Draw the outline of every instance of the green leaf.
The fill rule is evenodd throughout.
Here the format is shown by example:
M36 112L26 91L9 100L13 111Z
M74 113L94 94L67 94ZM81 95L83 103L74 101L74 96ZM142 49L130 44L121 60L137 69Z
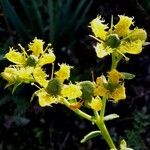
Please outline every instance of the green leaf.
M97 136L101 135L101 132L99 131L93 131L84 136L84 138L79 142L84 143L92 138L96 137Z
M130 73L122 72L122 73L124 77L124 79L130 80L134 78L135 76L135 75Z
M112 120L120 117L118 116L120 115L115 114L112 114L108 115L104 117L104 121L107 121Z

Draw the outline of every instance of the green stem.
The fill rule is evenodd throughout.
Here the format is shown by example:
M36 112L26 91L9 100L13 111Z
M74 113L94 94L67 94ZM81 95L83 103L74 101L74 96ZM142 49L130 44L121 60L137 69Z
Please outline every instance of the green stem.
M111 150L112 149L116 150L116 148L114 144L108 131L105 125L104 121L104 117L106 104L107 99L108 98L104 97L103 96L102 107L100 114L100 118L95 115L96 119L96 124L100 130L103 137L109 146Z
M120 54L114 52L113 54L112 52L112 61L111 70L114 69L116 69L118 65L119 62L123 56Z
M63 102L64 105L73 111L80 116L92 122L95 122L94 118L92 117L94 116L91 116L84 112L79 109L73 109L70 107L70 103L65 99Z

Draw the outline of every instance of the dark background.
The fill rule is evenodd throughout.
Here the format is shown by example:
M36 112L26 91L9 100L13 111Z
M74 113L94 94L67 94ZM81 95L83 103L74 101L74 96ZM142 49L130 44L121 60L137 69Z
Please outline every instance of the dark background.
M109 56L101 60L97 58L93 47L94 41L88 35L92 33L88 26L90 21L95 18L98 14L105 18L106 22L110 23L111 14L113 15L115 24L118 20L118 15L127 15L130 17L134 16L135 25L146 30L148 34L148 38L147 41L149 41L150 27L150 0L76 0L4 0L0 0L0 73L10 63L2 57L8 52L9 46L16 46L19 42L25 47L35 36L42 39L47 43L52 42L57 59L56 62L64 62L74 66L72 73L71 80L74 81L91 80L91 70L94 71L95 76L97 76L108 70L111 62ZM93 130L96 130L96 127L87 121L77 116L62 105L53 105L53 107L39 107L38 103L36 98L31 104L30 98L35 89L28 85L22 85L12 96L11 87L5 90L4 91L5 82L0 78L0 150L72 150L107 150L108 148L104 140L100 137L95 138L82 145L80 142L84 135ZM150 126L150 67L150 52L149 54L150 45L143 49L142 54L130 56L130 60L127 64L123 59L118 68L119 71L124 71L136 74L136 77L131 81L127 81L126 84L127 99L116 104L108 103L107 107L106 114L115 113L119 114L121 118L106 123L107 126L116 144L119 145L120 140L123 138L127 141L129 147L131 147L136 150L150 150L150 134L149 130Z

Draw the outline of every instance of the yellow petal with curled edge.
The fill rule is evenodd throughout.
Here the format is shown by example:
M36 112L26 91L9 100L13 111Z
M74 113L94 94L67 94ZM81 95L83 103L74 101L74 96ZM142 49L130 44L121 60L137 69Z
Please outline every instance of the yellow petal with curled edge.
M6 80L8 83L6 86L7 87L15 83L17 79L17 69L16 68L12 68L6 67L4 71L4 72L1 73L2 78Z
M90 22L90 26L92 30L92 31L96 37L101 38L99 39L105 40L107 32L108 31L104 31L109 27L105 24L104 25L104 20L101 19L101 16L96 16L98 17L94 19Z
M51 96L45 91L40 91L42 92L38 92L37 94L39 102L39 105L42 107L46 106L50 106L51 104L56 103L56 98L55 98Z
M92 98L91 103L89 103L89 105L91 108L92 109L98 111L100 111L102 107L102 101L100 97L95 97L97 98Z
M33 72L33 76L36 82L43 87L45 87L46 88L48 83L47 79L46 81L47 75L42 69L43 68L38 67L36 68L35 68Z
M115 28L114 31L117 35L118 34L119 37L123 37L127 35L128 33L129 35L130 29L129 30L130 27L133 23L133 18L127 16L121 15L119 15L119 22L113 27Z
M97 57L102 58L110 54L111 52L112 54L112 48L108 47L109 46L105 47L104 46L102 43L97 43L96 47L95 48L97 56Z
M107 81L104 75L99 76L101 77L97 77L96 82L97 85L103 86L103 84L107 84Z
M70 72L71 68L74 68L70 66L63 63L63 64L58 65L60 66L60 68L56 73L55 71L56 78L57 78L63 82L65 79L69 79L70 75Z
M25 67L27 68L22 68L18 69L17 74L18 79L20 82L29 83L33 81L32 72L33 74L33 67Z
M81 91L81 87L78 85L71 84L69 85L64 85L61 92L62 96L69 99L73 99L81 97L82 93Z
M35 38L34 38L33 42L32 42L28 45L30 50L32 51L33 55L37 56L37 57L41 56L39 55L43 53L43 47L44 43L43 40Z
M121 78L123 78L123 74L119 72L115 69L114 69L109 72L108 73L108 78L112 83L117 84L118 84Z
M111 95L111 98L114 99L115 102L118 102L120 100L126 99L126 97L125 88L123 84L122 86L120 86L113 91Z
M94 95L97 96L108 96L109 92L105 87L104 85L108 84L107 83L107 81L104 75L99 76L101 77L97 77L96 81L96 85L94 91Z
M122 53L137 54L141 53L142 49L143 42L140 40L135 40L137 41L130 42L126 42L121 45L120 44L119 51L121 51Z
M54 62L56 57L55 56L53 52L48 53L44 54L43 54L41 58L39 60L38 65L42 66L46 64L49 64Z
M24 55L21 53L16 51L15 49L11 48L10 49L10 50L5 56L8 60L16 64L21 65L25 65L26 64L26 60Z
M131 41L141 40L143 43L145 42L147 38L147 34L145 30L143 29L136 28L133 30L131 30L131 32L128 36Z
M109 91L103 86L99 86L95 88L94 93L95 96L106 96L107 97L109 93Z

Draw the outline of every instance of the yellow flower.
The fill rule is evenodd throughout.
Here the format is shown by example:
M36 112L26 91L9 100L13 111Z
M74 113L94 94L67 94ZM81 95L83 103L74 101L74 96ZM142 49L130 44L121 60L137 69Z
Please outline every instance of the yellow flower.
M118 102L120 100L126 99L125 89L124 85L122 85L118 87L111 93L111 98L115 100L115 102Z
M6 67L4 71L4 72L1 73L1 76L9 83L5 86L7 87L15 83L17 79L16 73L17 75L17 69L15 68Z
M43 68L38 67L36 68L35 68L33 72L33 76L36 82L43 87L46 87L48 83L47 79L46 81L47 75L42 69Z
M33 81L32 72L33 72L33 68L31 67L21 68L23 67L16 67L12 68L8 67L9 68L5 68L4 72L1 73L1 75L4 79L8 81L8 84L5 86L7 87L13 84L18 83L18 84L21 83L29 83Z
M115 69L114 69L109 72L108 73L108 77L110 81L110 82L118 84L120 79L123 78L123 74L119 72Z
M42 85L41 86L45 87L43 88L41 88L33 94L33 98L32 96L33 99L34 95L37 95L38 97L39 102L40 106L44 107L45 106L51 106L51 104L56 103L54 104L59 103L63 103L64 97L61 96L61 90L62 84L59 80L55 78L48 81L47 82L46 78L44 78L45 75L43 74L45 74L40 68L40 72L41 70L43 75L40 77L36 79L38 80L42 83L38 83ZM37 72L39 71L37 70L36 70Z
M103 96L109 98L114 99L115 102L119 102L118 101L126 98L125 89L123 82L124 81L119 81L124 79L123 74L114 69L109 72L108 73L108 82L105 77L105 76L101 75L103 76L98 77L96 81L96 86L94 87L96 87L94 92L95 94L95 96Z
M26 64L26 60L24 55L21 53L16 51L15 49L11 48L10 48L9 52L4 56L10 61L16 64L21 65L25 65Z
M30 50L33 52L29 55L27 53L24 47L22 47L19 43L19 46L22 52L18 52L18 51L12 48L10 48L10 50L5 56L8 60L20 66L20 65L24 67L29 66L36 67L40 67L38 66L42 67L43 65L53 63L55 60L55 56L52 49L51 44L48 44L46 48L45 48L43 52L43 46L44 42L40 39L35 38L33 41L33 43L31 43L28 45Z
M69 99L73 99L81 97L82 93L81 91L81 87L78 85L70 84L68 85L64 85L61 92L62 96L68 98Z
M91 103L89 103L89 105L91 108L92 109L98 111L100 111L102 106L102 101L100 97L95 97L97 98L92 98Z
M111 24L110 30L106 24L104 24L104 20L100 20L100 17L98 17L92 20L90 24L92 25L90 26L93 32L95 37L93 37L97 42L96 46L94 47L96 51L97 57L102 58L106 56L111 54L111 53L118 56L118 54L126 58L127 58L124 54L128 53L131 54L138 54L142 51L142 47L146 41L147 35L146 30L135 27L137 28L130 29L130 26L134 24L133 22L133 18L127 16L121 15L119 17L119 22L115 25L114 25Z
M29 48L35 56L39 57L41 53L42 55L43 51L43 47L44 43L43 40L41 40L36 38L33 40L34 41L29 44Z
M42 90L43 91L37 92L38 99L39 101L39 105L42 107L47 106L51 106L51 104L56 103L57 103L57 99L56 98L49 95L46 91Z
M99 39L105 40L107 32L105 30L109 27L105 24L103 23L105 22L102 18L101 20L101 16L96 16L98 17L94 19L90 22L90 26L92 30L92 31L96 37L101 38Z
M133 23L133 18L127 16L121 15L119 15L119 22L113 27L115 28L114 32L117 33L118 36L121 37L125 37L128 33L129 35L130 29L129 30L130 27Z
M70 70L72 67L68 65L64 64L62 64L61 63L60 68L56 73L55 71L56 78L57 78L63 82L65 79L69 79L70 75Z

